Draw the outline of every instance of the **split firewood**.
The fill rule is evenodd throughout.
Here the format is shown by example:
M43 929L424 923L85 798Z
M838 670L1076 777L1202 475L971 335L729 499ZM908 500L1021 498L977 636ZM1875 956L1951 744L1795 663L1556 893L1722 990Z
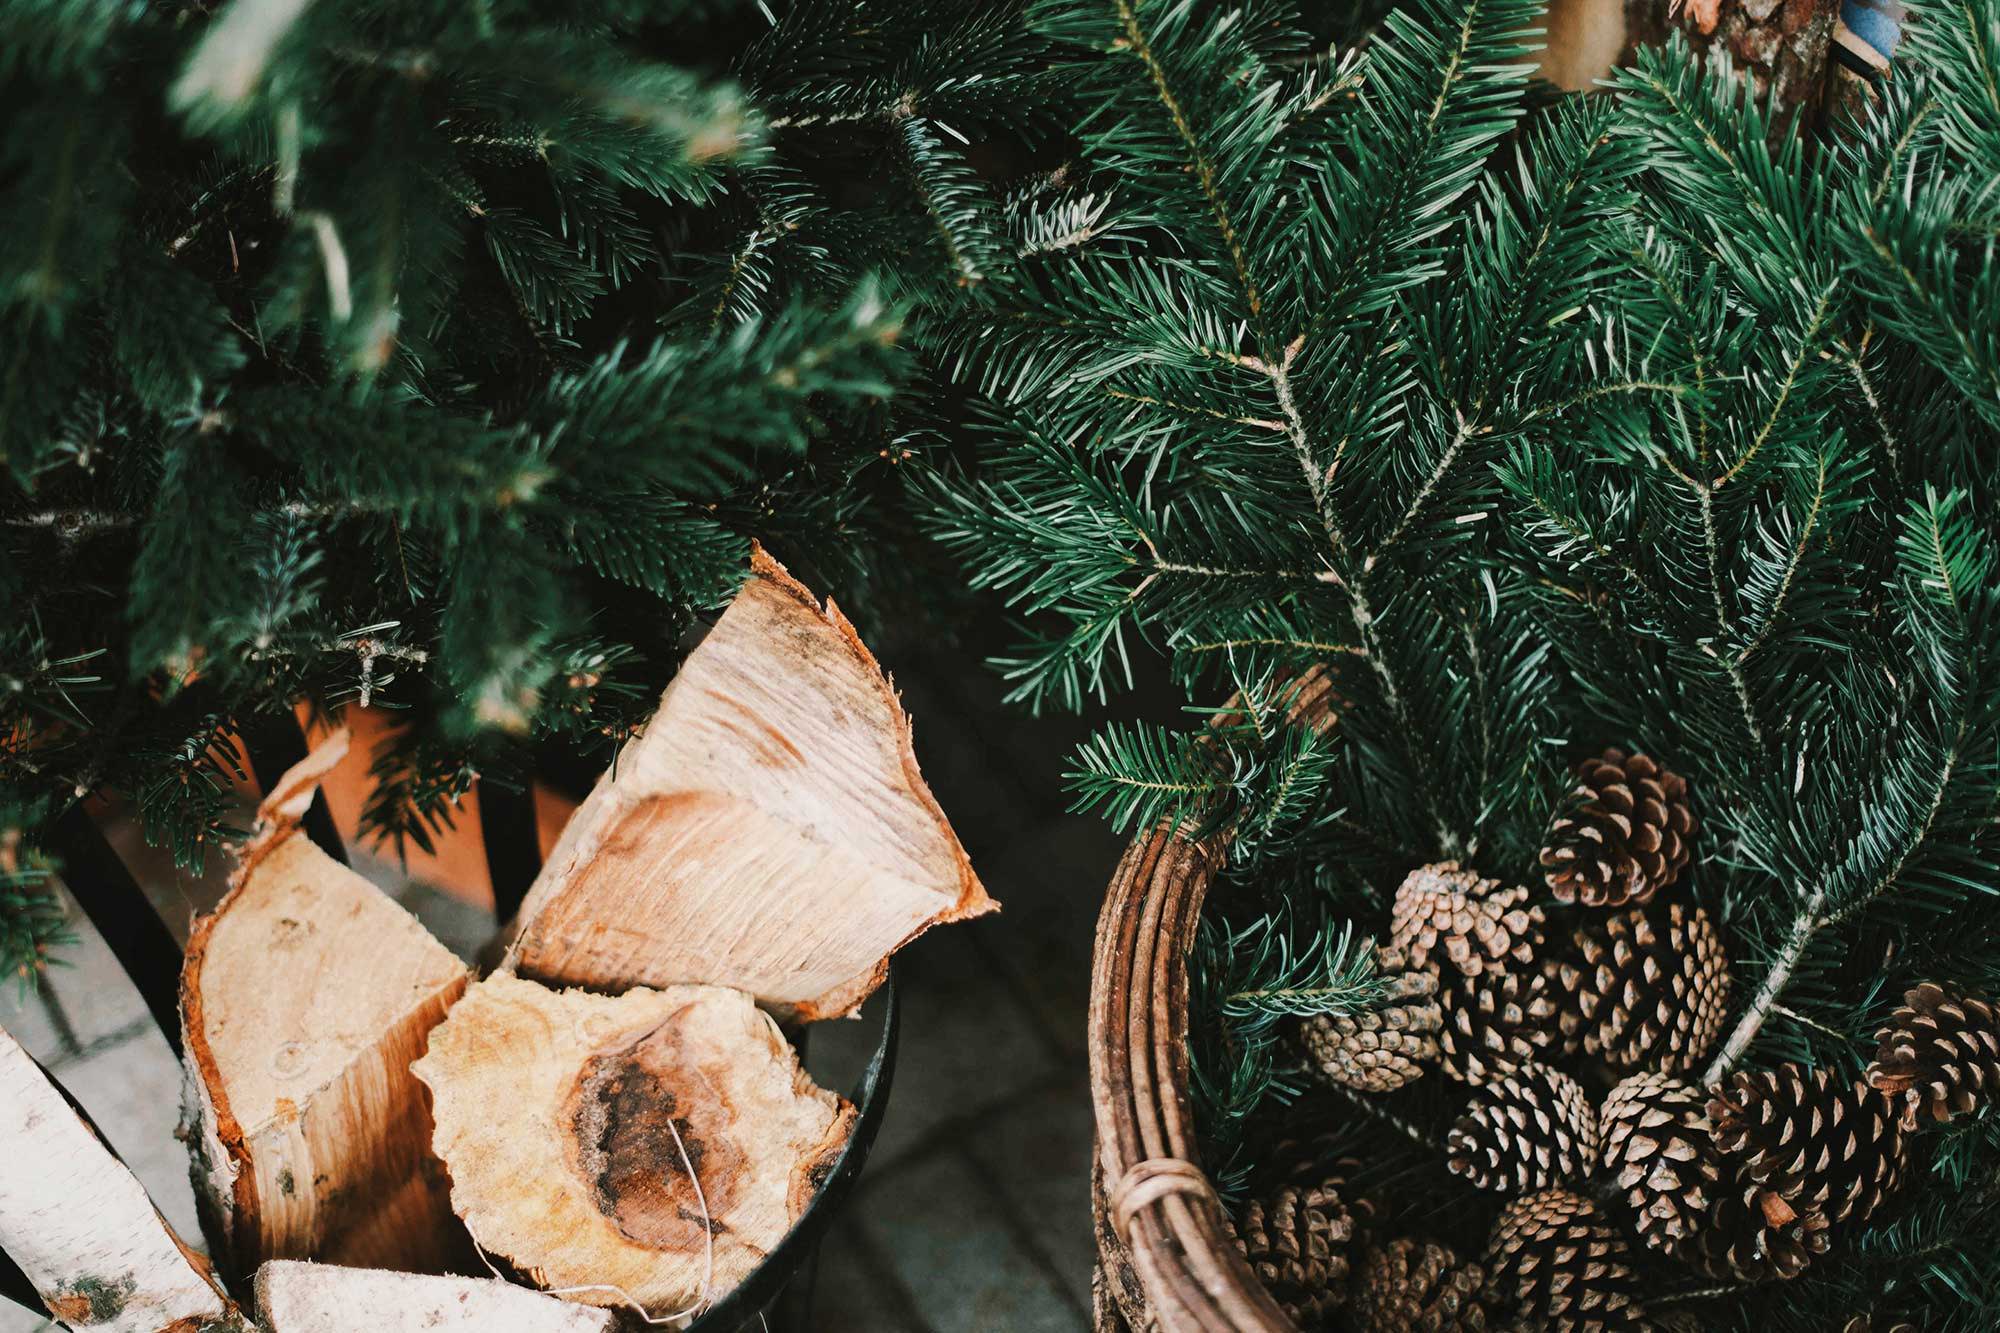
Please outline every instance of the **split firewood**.
M198 1198L214 1249L244 1275L268 1258L309 1257L350 1264L432 1272L470 1263L469 1247L452 1215L443 1171L430 1153L430 1121L422 1089L407 1068L468 981L467 968L376 887L318 849L299 827L318 779L346 750L346 734L338 731L274 785L227 896L192 932L181 981L189 1124Z
M427 1275L280 1260L265 1263L257 1272L253 1288L264 1333L454 1333L613 1333L616 1317L607 1310L566 1301L493 1279Z
M757 1265L803 1213L846 1145L856 1113L845 1100L812 1084L772 1019L745 993L707 985L632 990L614 998L578 990L557 991L502 971L473 987L435 1031L414 1073L432 1090L438 1152L450 1170L453 1203L476 1242L544 1288L594 1305L641 1308L653 1320L693 1312L722 1297Z
M183 1245L131 1172L115 1157L14 1039L0 1030L0 1246L28 1278L52 1314L69 1327L101 1333L196 1333L241 1328L236 1312L202 1258Z
M995 910L914 761L909 719L871 654L831 602L824 608L773 559L755 548L750 579L665 692L655 715L571 819L522 908L509 960L523 976L616 993L630 986L702 982L748 991L776 1013L803 1021L849 1014L882 982L890 953L932 926Z

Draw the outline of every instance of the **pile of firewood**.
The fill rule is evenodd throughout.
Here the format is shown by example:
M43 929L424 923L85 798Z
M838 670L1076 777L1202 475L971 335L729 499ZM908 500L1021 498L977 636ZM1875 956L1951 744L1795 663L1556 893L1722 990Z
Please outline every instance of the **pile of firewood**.
M139 1186L22 1050L0 1033L0 1243L64 1323L137 1333L252 1328L288 1333L367 1329L597 1330L685 1324L744 1280L797 1221L847 1147L856 1109L807 1077L781 1026L851 1015L885 977L890 953L932 925L994 910L915 765L908 720L876 663L845 620L759 551L749 581L667 690L652 720L573 816L505 938L499 967L479 978L375 886L318 848L300 827L318 782L346 749L338 732L268 791L227 897L193 928L181 982L186 1138L212 1264L176 1237Z

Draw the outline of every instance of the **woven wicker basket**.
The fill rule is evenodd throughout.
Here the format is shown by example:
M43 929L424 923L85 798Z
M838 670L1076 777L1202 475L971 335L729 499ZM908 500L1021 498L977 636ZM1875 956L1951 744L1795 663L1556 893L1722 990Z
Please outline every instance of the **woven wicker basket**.
M1091 1080L1096 1139L1093 1194L1099 1259L1095 1321L1100 1333L1126 1326L1138 1333L1157 1328L1165 1333L1295 1333L1296 1327L1266 1293L1235 1245L1227 1219L1201 1167L1188 1088L1188 959L1209 884L1226 859L1226 838L1196 840L1165 827L1140 836L1126 851L1109 886L1097 927L1089 1020ZM1332 724L1332 682L1318 669L1299 677L1289 704L1294 718L1320 728Z

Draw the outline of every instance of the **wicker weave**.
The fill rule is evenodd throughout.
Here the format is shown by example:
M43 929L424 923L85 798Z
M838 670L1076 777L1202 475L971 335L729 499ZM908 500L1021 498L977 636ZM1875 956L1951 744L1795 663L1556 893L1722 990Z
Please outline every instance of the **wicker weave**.
M1096 1162L1101 1318L1112 1305L1133 1330L1157 1328L1166 1333L1296 1333L1296 1327L1265 1292L1234 1243L1224 1214L1200 1180L1201 1167L1187 1088L1188 960L1205 894L1227 851L1218 841L1194 842L1168 829L1155 829L1133 842L1113 876L1097 926L1089 1023L1091 1082L1097 1137ZM1294 716L1318 727L1332 724L1330 685L1316 670L1298 678L1289 704Z

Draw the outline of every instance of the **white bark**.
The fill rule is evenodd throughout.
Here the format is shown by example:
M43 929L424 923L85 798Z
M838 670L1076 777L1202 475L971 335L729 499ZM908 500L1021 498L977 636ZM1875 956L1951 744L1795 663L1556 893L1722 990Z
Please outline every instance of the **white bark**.
M267 1262L259 1269L254 1283L258 1312L267 1333L497 1333L613 1333L617 1318L609 1311L570 1302L495 1280L410 1274L378 1269L361 1269L283 1260Z
M35 1286L52 1313L72 1328L100 1333L186 1333L204 1329L233 1327L234 1310L200 1258L185 1248L130 1171L118 1161L12 1038L0 1031L0 1236L0 1245Z

